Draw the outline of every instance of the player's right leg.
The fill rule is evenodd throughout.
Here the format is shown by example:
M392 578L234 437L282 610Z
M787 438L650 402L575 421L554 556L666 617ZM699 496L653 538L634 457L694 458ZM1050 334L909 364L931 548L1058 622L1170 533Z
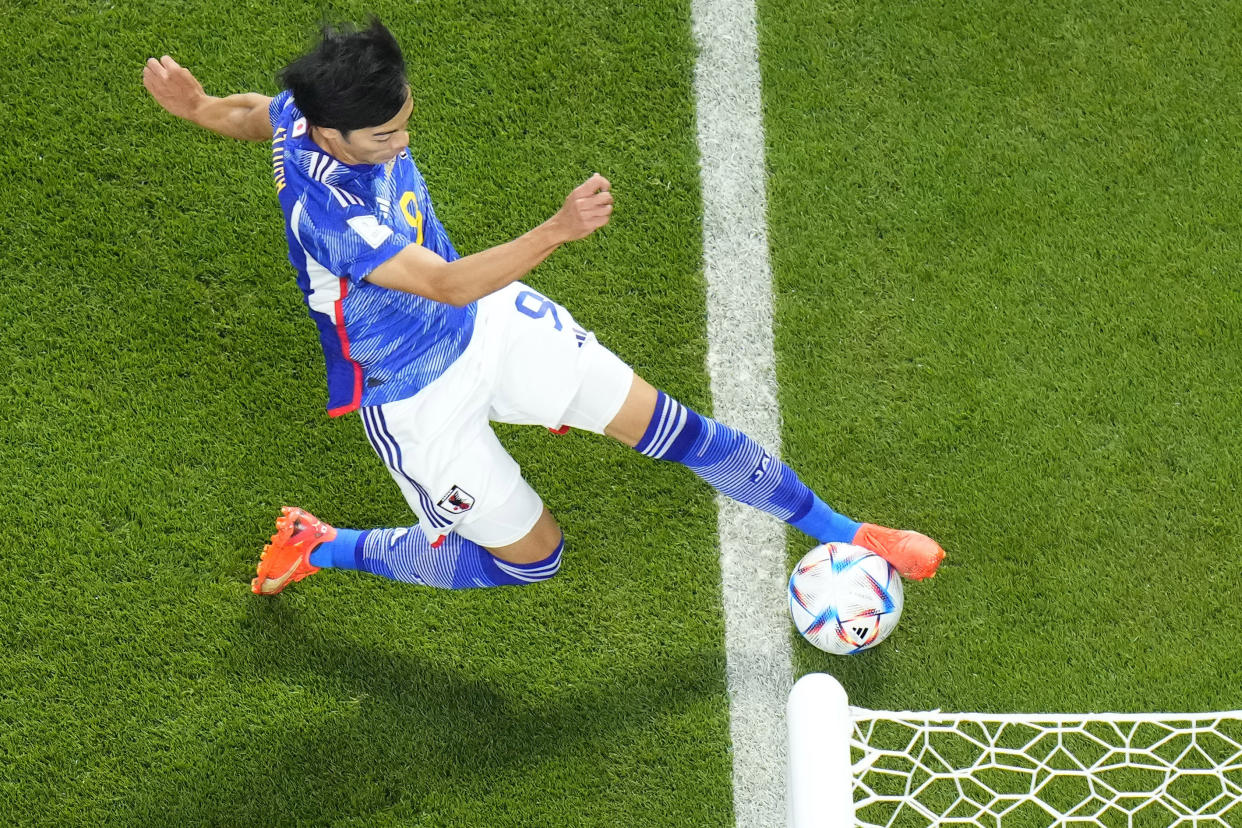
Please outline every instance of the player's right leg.
M933 576L945 553L933 539L912 530L899 530L869 523L859 523L830 509L784 462L769 453L746 434L700 414L658 391L635 373L628 396L604 432L649 457L681 463L725 495L774 515L824 543L837 541L856 544L872 550L892 564L903 577L917 580Z
M651 457L680 462L722 493L774 515L823 542L854 542L882 555L906 578L919 579L933 575L945 553L933 540L919 533L856 522L832 510L805 485L791 469L743 433L701 415L652 387L587 331L578 327L569 311L519 282L485 299L489 311L504 311L498 322L506 346L496 358L502 368L492 406L492 418L515 423L539 423L559 432L562 425L609 435Z

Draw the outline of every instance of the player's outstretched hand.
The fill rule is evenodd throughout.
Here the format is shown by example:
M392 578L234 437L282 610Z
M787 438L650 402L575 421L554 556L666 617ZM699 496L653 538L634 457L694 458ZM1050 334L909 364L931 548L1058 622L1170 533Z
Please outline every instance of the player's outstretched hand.
M165 55L161 59L149 58L142 72L143 84L157 102L170 113L178 117L191 120L197 108L207 97L202 86L190 71L181 66L169 56Z
M562 226L567 241L582 239L608 223L613 209L613 197L610 190L610 181L597 173L570 192L561 208L555 217Z

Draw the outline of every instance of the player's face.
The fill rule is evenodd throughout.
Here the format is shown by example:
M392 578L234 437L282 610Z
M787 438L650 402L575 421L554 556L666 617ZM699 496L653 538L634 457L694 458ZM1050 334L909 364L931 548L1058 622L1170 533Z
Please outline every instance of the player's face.
M353 130L344 139L349 148L350 153L358 160L353 163L382 164L394 160L409 145L408 126L413 107L412 97L407 88L407 99L397 114L387 122L375 127Z

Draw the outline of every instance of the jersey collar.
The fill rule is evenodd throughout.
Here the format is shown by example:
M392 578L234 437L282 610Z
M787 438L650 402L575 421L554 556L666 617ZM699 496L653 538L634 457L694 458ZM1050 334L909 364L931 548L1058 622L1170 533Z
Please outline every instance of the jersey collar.
M305 153L308 162L307 171L312 178L329 183L341 183L361 178L371 178L382 173L384 164L361 164L353 165L347 164L328 153L312 140L308 132L294 139L297 148Z

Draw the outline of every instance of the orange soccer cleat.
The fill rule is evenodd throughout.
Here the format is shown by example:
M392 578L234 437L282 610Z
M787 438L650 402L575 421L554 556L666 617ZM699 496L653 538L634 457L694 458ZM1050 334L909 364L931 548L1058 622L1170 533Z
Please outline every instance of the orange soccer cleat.
M251 580L252 592L263 595L273 595L279 593L290 583L299 581L321 569L310 563L310 553L322 543L334 539L337 533L334 528L301 508L282 506L282 515L276 519L277 531L263 551L257 570L257 577Z
M944 550L931 538L912 530L898 530L864 522L857 532L852 543L873 551L891 564L903 578L919 580L934 576L938 567L945 556Z

